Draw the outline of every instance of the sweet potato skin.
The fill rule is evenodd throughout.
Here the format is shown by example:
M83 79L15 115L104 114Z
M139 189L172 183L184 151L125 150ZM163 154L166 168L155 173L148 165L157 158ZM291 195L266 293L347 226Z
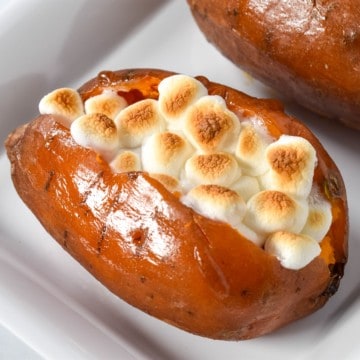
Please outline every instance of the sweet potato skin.
M177 196L169 192L158 182L142 172L114 174L107 163L93 151L79 146L74 142L67 128L63 127L56 116L43 115L17 130L8 137L6 147L12 166L12 178L18 193L49 233L58 241L60 245L112 292L130 304L160 319L192 333L216 339L236 340L257 337L319 309L337 289L347 257L347 210L345 189L339 171L316 138L300 123L284 114L279 102L254 99L234 90L199 77L211 94L221 94L234 112L256 112L264 118L270 132L275 136L285 133L307 137L317 150L319 161L316 171L316 180L329 198L333 206L334 220L319 256L303 269L294 271L283 268L276 259L246 239L226 224L205 218L179 202ZM110 87L127 96L130 102L143 97L157 97L157 83L171 72L141 69L102 73L79 90L84 99L99 92L105 87Z
M297 0L289 2L278 0L259 1L255 0L226 1L208 0L187 0L193 15L199 27L211 43L233 62L256 78L276 89L291 99L324 116L337 119L354 128L360 129L360 55L360 29L358 23L360 16L360 8L357 0L307 1Z

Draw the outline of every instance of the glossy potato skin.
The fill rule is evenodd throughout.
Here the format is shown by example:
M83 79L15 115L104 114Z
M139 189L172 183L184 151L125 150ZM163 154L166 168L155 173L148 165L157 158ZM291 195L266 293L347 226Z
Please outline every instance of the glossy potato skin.
M355 0L331 0L313 1L295 0L291 1L271 0L238 0L187 0L196 21L206 38L218 48L226 57L253 76L306 107L324 116L337 119L351 127L360 129L360 10L359 2Z
M227 87L209 82L205 77L197 77L207 86L209 93L224 96L229 108L235 112L255 112L264 118L270 132L275 136L286 133L303 136L310 140L317 150L319 161L316 171L316 180L329 198L333 207L334 221L323 246L322 254L300 271L287 270L281 266L277 259L241 236L226 224L205 218L182 204L176 195L169 192L158 182L142 172L114 174L107 163L93 151L79 146L73 141L68 129L62 126L56 116L41 116L18 129L7 138L6 147L12 166L12 178L19 195L59 244L112 292L130 304L160 319L192 333L216 339L236 340L258 337L320 308L337 289L347 257L347 208L344 184L337 168L315 137L300 123L284 114L279 102L255 99ZM79 89L83 99L98 93L104 88L110 87L127 96L129 103L147 97L156 98L158 81L172 73L158 70L139 69L102 73Z

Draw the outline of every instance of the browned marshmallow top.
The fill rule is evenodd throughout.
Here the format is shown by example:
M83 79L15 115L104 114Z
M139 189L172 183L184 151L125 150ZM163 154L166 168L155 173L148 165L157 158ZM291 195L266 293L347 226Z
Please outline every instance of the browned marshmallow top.
M233 113L226 109L226 105L223 99L217 96L205 96L198 100L188 111L184 126L184 131L187 136L194 147L203 152L211 152L218 151L222 149L227 149L233 145L232 143L238 134L240 129L238 118Z
M74 139L79 145L92 148L108 160L114 172L145 171L170 191L179 194L182 202L204 216L227 223L248 239L278 258L282 265L290 269L298 269L305 266L321 252L319 244L326 235L332 221L331 206L312 182L317 161L315 149L307 140L296 136L282 135L277 140L270 136L261 119L254 115L241 118L229 110L221 97L209 95L203 84L194 78L184 75L174 75L162 80L159 85L159 98L142 100L130 105L111 88L89 99L83 105L80 95L74 90L68 88L58 89L47 95L40 101L39 109L42 114L60 114L67 122Z

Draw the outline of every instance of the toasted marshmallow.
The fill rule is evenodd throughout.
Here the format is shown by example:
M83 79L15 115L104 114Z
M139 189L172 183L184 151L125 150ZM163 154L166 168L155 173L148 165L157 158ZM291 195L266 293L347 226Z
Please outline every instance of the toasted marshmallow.
M258 246L262 247L265 241L265 237L257 233L242 223L237 223L239 224L234 225L234 227L242 236L248 240L249 240Z
M192 77L180 74L178 74L166 78L161 81L158 86L159 96L159 108L162 114L169 122L170 126L177 122L183 115L189 106L201 97L208 94L207 88L199 81Z
M151 173L150 176L160 182L167 190L171 192L175 192L180 191L180 186L179 181L175 178L171 176L165 174L155 173Z
M116 116L121 110L127 106L127 102L124 98L120 96L115 92L111 91L111 92L107 91L95 96L91 97L86 100L84 105L85 109L85 113L89 114L94 113L100 113L104 114L110 118L114 120Z
M84 108L82 100L79 93L75 90L70 88L60 88L53 91L46 95L40 100L39 105L39 112L42 114L49 114L58 115L62 116L67 119L67 126L70 126L71 122L84 114Z
M142 164L144 170L150 173L159 173L169 175L179 179L179 173L185 162L191 155L194 151L189 142L179 135L169 132L163 132L152 135L142 146Z
M135 152L126 150L118 153L115 158L111 161L110 165L115 172L120 173L125 172L140 171L141 169L141 162L139 156Z
M213 184L228 187L239 177L241 173L236 160L233 156L227 153L216 153L212 154L205 154L195 155L188 159L185 165L185 175L187 182L194 185L207 184Z
M307 235L315 239L316 241L321 242L327 233L331 225L332 221L332 215L331 204L323 198L317 190L313 190L310 194L308 199L309 207L309 212L307 220L305 225L303 229L302 228L302 233Z
M278 231L288 231L296 233L300 232L306 221L308 214L308 208L306 200L299 201L282 192L268 190L266 191L262 191L251 197L247 203L248 210L244 219L244 224L260 234L267 234Z
M236 182L231 185L231 189L239 193L244 200L247 201L254 195L259 192L260 192L260 189L259 184L256 178L250 176L242 175Z
M225 100L219 96L204 96L191 106L187 112L183 130L185 134L196 149L200 150L200 152L207 153L221 151L233 151L240 131L240 124L239 120L235 114L227 109Z
M321 249L317 241L306 235L298 235L290 232L280 231L271 235L265 242L265 251L277 257L283 267L294 270L299 270L307 265L321 253Z
M199 185L188 192L181 200L184 204L190 207L197 212L209 218L226 222L235 228L239 225L246 211L246 205L243 199L236 192L224 187L216 185Z
M266 150L266 158L270 168L268 172L263 175L261 181L265 189L280 190L295 196L307 197L311 190L313 180L314 170L317 162L316 151L309 141L301 137L285 135L282 135L279 139L268 146Z
M236 144L235 154L244 173L253 176L257 176L265 173L269 166L265 159L265 152L266 148L271 142L270 136L265 133L265 130L258 126L254 126L252 122L247 121L241 123L242 126L237 145Z
M122 147L132 148L140 146L147 137L155 133L162 131L165 127L165 123L158 109L158 104L156 100L150 99L146 99L128 106L119 113L115 119L119 134L120 143Z
M72 137L79 145L93 149L105 157L105 159L109 161L114 157L119 145L117 130L114 122L105 115L101 114L88 114L77 118L71 125L70 129Z

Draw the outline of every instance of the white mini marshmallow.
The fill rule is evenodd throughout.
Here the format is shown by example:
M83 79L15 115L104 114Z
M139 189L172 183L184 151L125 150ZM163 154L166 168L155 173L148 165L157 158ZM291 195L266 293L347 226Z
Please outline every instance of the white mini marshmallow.
M40 114L46 114L59 115L65 118L64 121L64 125L70 126L71 122L75 120L78 117L84 115L84 108L82 100L79 93L75 90L70 88L60 88L53 91L46 95L40 100L39 105L39 110ZM65 121L66 118L67 124Z
M173 192L179 192L180 190L180 185L179 181L175 178L169 175L157 173L150 173L149 175L153 178L160 182L168 191Z
M266 150L266 157L270 170L262 176L261 181L265 189L280 190L295 196L306 197L310 194L313 181L314 170L317 162L316 151L309 141L301 137L286 135L282 135L279 139L268 146Z
M77 118L71 125L70 129L72 137L79 145L93 149L102 155L107 161L111 161L118 149L119 143L117 129L113 121L105 115L101 114L88 114Z
M84 105L85 107L85 113L89 114L92 113L100 113L104 114L110 118L114 120L117 114L123 109L127 106L127 101L123 97L119 96L116 92L110 91L106 91L101 94L91 97L86 100Z
M144 170L150 173L160 173L169 175L179 179L179 174L186 160L190 157L194 150L187 140L179 135L171 132L163 132L155 134L148 138L142 147L142 164Z
M190 207L197 212L209 218L226 222L235 228L241 224L241 221L244 216L246 209L246 205L242 198L235 192L225 187L214 185L199 185L191 190L191 191L182 197L181 201L186 205Z
M224 99L219 96L204 96L191 106L187 112L183 130L189 140L200 152L207 153L222 151L234 151L235 146L240 130L240 121L234 113L228 110Z
M247 201L254 195L259 192L260 192L260 189L258 181L255 177L244 175L242 175L236 182L231 185L231 189L235 191L240 194L245 201Z
M137 153L127 150L125 150L118 153L115 158L111 161L110 165L115 172L120 173L125 172L140 171L141 169L141 162L139 157Z
M281 231L273 234L265 241L265 250L276 257L277 257L283 267L294 270L299 270L307 265L321 253L321 249L317 241L306 235L299 235L289 232Z
M265 158L265 153L266 147L270 144L271 140L269 136L263 128L258 126L254 126L253 122L248 121L240 123L242 126L237 145L236 144L235 154L244 173L253 176L257 176L265 173L269 166Z
M131 148L140 146L146 138L155 133L162 131L165 127L165 122L158 109L158 101L151 99L145 99L128 106L119 113L115 119L115 122L118 128L120 143L122 147Z
M317 241L321 242L327 233L331 225L332 221L332 212L331 205L318 191L318 189L313 189L310 194L308 199L309 207L309 212L307 220L305 225L303 229L302 228L302 233L312 237Z
M241 174L238 164L234 157L227 153L214 153L212 154L205 154L195 155L188 159L185 165L185 176L187 182L194 185L207 184L211 184L229 187Z
M242 223L237 223L239 224L234 225L234 227L243 237L252 242L256 245L260 247L263 246L263 245L265 241L265 237L260 235Z
M296 233L300 232L306 221L308 214L308 206L306 200L299 201L282 192L269 190L265 191L262 191L251 197L247 203L248 210L244 219L244 224L260 234L267 234L278 231L290 231Z
M166 78L161 81L158 86L159 96L159 108L162 114L168 121L171 129L180 127L180 124L176 124L183 116L188 107L201 97L208 94L207 88L199 81L192 77L186 75L178 74Z

